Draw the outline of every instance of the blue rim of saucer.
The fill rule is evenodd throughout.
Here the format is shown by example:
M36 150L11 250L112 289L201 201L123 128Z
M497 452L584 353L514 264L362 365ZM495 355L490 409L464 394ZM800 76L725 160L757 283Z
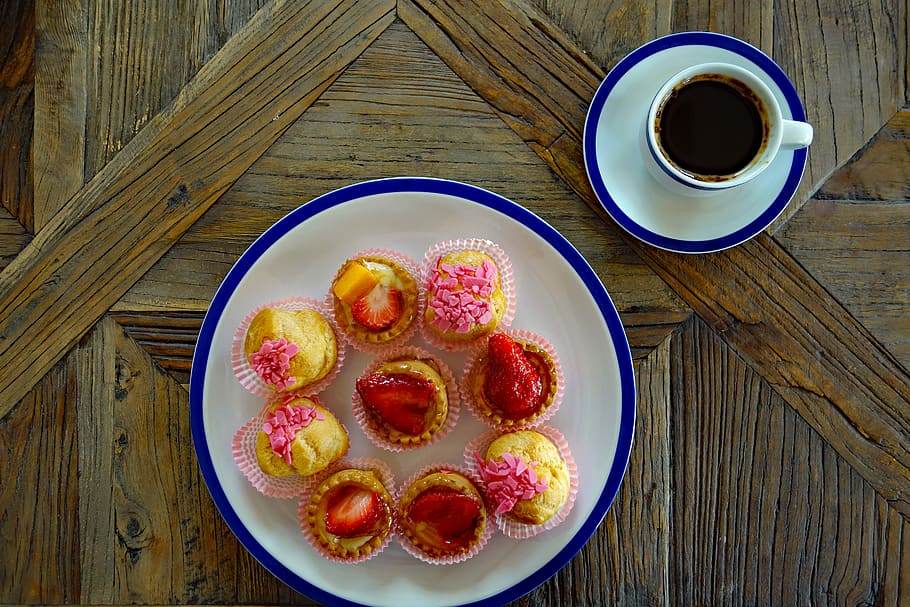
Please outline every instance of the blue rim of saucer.
M782 188L764 211L755 219L745 226L721 237L704 240L688 240L668 237L648 229L635 222L624 212L611 195L602 177L598 165L595 139L603 108L612 91L626 74L643 60L653 55L669 49L684 46L710 46L733 52L749 60L765 72L779 88L794 120L805 121L806 117L802 103L794 86L783 70L772 59L759 49L737 38L713 32L682 32L661 37L643 45L624 57L608 74L596 91L589 109L584 129L583 142L585 167L592 187L601 205L622 228L640 240L666 250L683 253L704 253L718 251L732 247L752 238L766 228L784 210L799 186L807 161L807 148L794 150L789 172Z

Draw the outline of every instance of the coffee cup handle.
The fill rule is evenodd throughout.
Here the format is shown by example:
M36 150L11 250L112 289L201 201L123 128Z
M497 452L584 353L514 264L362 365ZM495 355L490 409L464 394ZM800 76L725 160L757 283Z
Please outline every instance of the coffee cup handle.
M782 132L781 147L785 148L794 149L803 148L809 146L813 140L813 129L812 125L806 122L787 120L783 120L782 125Z

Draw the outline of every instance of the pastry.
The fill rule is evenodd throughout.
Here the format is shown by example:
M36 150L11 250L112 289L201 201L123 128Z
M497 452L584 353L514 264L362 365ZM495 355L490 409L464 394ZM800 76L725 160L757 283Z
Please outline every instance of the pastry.
M263 472L273 476L312 475L323 470L346 454L349 446L349 438L345 429L333 414L314 399L303 397L284 399L269 407L256 438L256 458Z
M312 384L326 377L335 367L338 355L337 344L333 328L318 310L309 308L294 310L267 307L258 312L249 323L244 340L244 352L247 360L256 373L270 389L280 392L294 391Z
M411 348L376 362L356 380L355 409L363 411L357 418L382 442L404 447L419 445L428 442L445 427L450 411L449 388L443 374L444 364L422 350Z
M418 551L430 558L451 557L461 555L467 555L484 541L487 522L486 509L481 495L471 480L459 472L443 470L424 475L412 483L403 491L398 508L400 531Z
M470 342L493 332L503 320L509 305L509 300L503 288L501 270L491 256L481 250L464 249L444 253L433 261L426 274L426 305L424 313L424 331L444 342L455 343Z
M504 434L493 440L478 463L485 493L495 507L495 515L503 514L519 522L531 525L539 525L547 522L565 505L570 495L571 477L568 466L556 445L546 436L534 430L520 430Z
M409 333L418 319L419 293L413 262L395 254L376 251L363 253L346 261L336 274L331 287L332 305L335 319L340 329L354 340L354 344L378 345L387 344Z
M464 379L465 391L475 413L488 424L499 427L520 427L533 423L558 404L557 397L561 395L561 375L555 354L541 338L528 332L516 332L515 337L498 331L490 337L486 345L476 352L468 364Z
M362 560L384 547L391 532L395 507L393 498L382 481L381 475L375 470L351 468L345 468L331 474L314 489L307 502L305 513L305 522L309 527L311 540L329 556L339 560Z

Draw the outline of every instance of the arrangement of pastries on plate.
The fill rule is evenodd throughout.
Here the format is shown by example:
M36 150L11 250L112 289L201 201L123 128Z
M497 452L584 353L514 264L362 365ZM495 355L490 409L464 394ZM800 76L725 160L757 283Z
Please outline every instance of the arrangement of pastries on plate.
M505 537L522 540L558 526L570 512L578 487L577 471L567 442L558 429L544 425L561 406L565 383L558 355L548 340L529 330L510 327L517 306L512 264L506 252L488 239L438 241L426 250L420 263L389 249L367 249L341 261L321 298L298 297L268 302L249 312L234 333L230 362L240 384L263 400L261 410L233 435L232 452L239 469L257 490L269 497L297 500L300 529L315 551L330 560L352 564L378 556L394 538L412 557L440 566L470 559L481 551L497 530ZM463 405L489 429L464 445L463 462L426 462L425 447L444 439L457 423ZM352 437L365 437L378 448L406 456L418 471L399 483L383 458L347 459ZM357 373L348 403L320 400L344 364L347 345L372 357ZM435 351L465 355L457 375ZM357 423L354 434L338 420L350 410Z

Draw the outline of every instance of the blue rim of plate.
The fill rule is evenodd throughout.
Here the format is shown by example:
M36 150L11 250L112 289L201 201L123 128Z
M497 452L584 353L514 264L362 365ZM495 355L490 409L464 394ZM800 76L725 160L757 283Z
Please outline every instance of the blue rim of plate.
M594 533L614 501L628 464L635 420L635 389L631 351L616 308L597 275L573 245L551 226L530 211L499 195L475 186L443 179L416 177L401 177L362 182L332 191L318 197L289 213L264 232L241 256L228 273L216 292L202 324L194 353L190 381L190 416L192 435L198 463L211 496L222 517L243 546L268 570L287 585L314 600L333 607L370 607L334 595L295 574L262 546L240 520L218 480L210 454L203 421L204 384L209 354L220 317L242 279L261 256L277 241L292 229L314 216L349 201L377 194L411 192L442 194L462 198L498 211L529 228L551 245L574 269L592 295L608 329L617 357L621 387L620 422L615 455L603 490L594 507L576 534L554 557L535 572L497 594L458 607L497 607L527 594L557 573L587 542Z
M780 89L794 120L806 121L806 116L802 103L794 86L783 70L761 50L737 38L713 32L682 32L661 37L645 44L624 57L608 74L595 93L587 115L583 138L585 168L594 191L602 206L621 227L640 240L666 250L684 253L704 253L718 251L740 244L761 232L783 211L798 188L807 160L807 148L794 150L789 172L783 187L765 211L747 225L722 237L704 240L687 240L668 237L650 230L638 224L624 212L610 194L598 168L595 138L603 108L610 94L626 73L649 56L673 48L684 46L711 46L736 53L751 61L766 73Z

